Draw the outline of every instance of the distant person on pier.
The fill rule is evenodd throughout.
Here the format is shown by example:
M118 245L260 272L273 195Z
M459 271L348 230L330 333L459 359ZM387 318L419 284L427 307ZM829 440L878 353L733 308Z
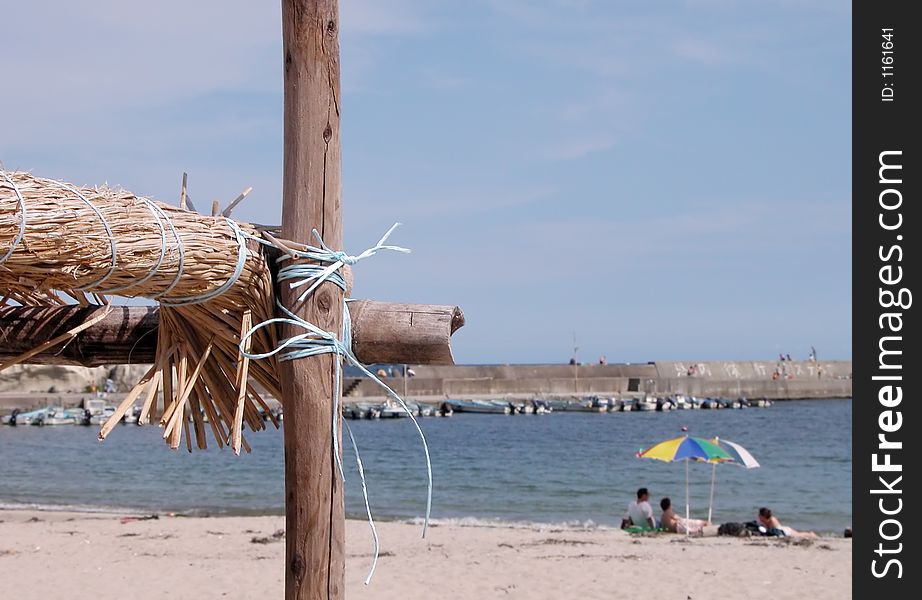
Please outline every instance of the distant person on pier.
M653 510L649 503L649 493L646 487L642 487L637 490L636 496L636 500L630 502L626 514L622 520L621 528L635 527L652 530L656 528Z
M576 360L575 358L571 358L569 361L569 365L577 365Z
M601 355L599 359L599 365L606 365L607 363L607 359L605 355Z
M785 358L786 361L792 361L791 355L788 353Z

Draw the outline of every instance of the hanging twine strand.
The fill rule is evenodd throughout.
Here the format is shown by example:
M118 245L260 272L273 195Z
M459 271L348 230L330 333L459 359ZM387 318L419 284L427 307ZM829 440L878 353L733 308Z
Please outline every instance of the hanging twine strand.
M351 319L344 298L342 328L338 335L324 330L305 320L280 303L277 308L286 316L266 320L256 325L242 336L239 347L242 355L254 361L277 355L280 361L295 360L325 354L334 354L341 358L334 360L335 366L331 431L332 445L341 477L345 480L340 454L339 401L343 360L359 369L362 373L382 387L388 398L393 399L409 416L422 442L426 460L428 482L426 512L421 536L426 536L431 512L432 486L432 470L428 443L417 420L403 399L366 367L353 353ZM376 254L380 249L408 253L409 249L384 244L399 223L395 223L374 246L355 256L331 249L325 244L316 230L311 231L318 242L318 247L287 242L258 240L262 244L276 246L286 254L276 259L280 264L296 259L311 260L321 264L290 264L282 267L276 277L279 282L287 282L291 290L310 285L297 299L301 303L324 282L331 282L346 291L346 282L337 270L346 265L353 265ZM260 329L282 323L305 331L279 341L276 347L268 352L254 353L245 350L246 341ZM378 557L377 533L370 512L363 468L356 447L356 453L366 506L375 541L375 560L366 583L371 579Z
M357 445L350 426L345 422L346 430L350 438L356 459L357 467L360 476L366 513L372 534L374 547L372 566L365 580L365 585L369 584L374 574L379 556L379 540L376 527L373 519L370 507L363 465Z

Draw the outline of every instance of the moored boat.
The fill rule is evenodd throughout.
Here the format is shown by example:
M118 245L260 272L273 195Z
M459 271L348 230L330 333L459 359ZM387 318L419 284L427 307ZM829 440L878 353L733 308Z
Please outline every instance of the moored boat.
M72 412L68 412L63 406L50 406L38 412L40 413L33 419L30 424L40 426L49 426L72 425L76 424L76 418ZM78 409L81 413L83 409Z
M635 406L635 410L648 412L657 410L657 402L655 398L650 396L648 396L637 400Z
M31 411L22 411L19 409L14 409L11 414L3 417L1 422L5 425L15 426L28 425L32 424L33 420L43 413L44 409L40 409Z
M453 410L460 413L491 414L512 414L512 408L508 403L502 403L490 401L476 400L447 400L446 403L450 405Z
M413 408L409 403L406 408L410 410L409 412L398 404L386 403L378 406L380 417L381 419L398 418L406 418L410 416L411 412L413 412Z

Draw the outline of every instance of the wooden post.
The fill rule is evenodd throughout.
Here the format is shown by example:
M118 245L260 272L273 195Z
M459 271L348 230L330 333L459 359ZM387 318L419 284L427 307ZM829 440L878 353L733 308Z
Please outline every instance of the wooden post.
M312 242L311 230L316 228L327 245L335 250L342 250L341 185L339 23L337 0L282 0L282 23L284 70L284 147L282 237L301 242ZM344 597L344 506L342 482L336 472L331 440L334 357L330 354L281 363L280 371L285 415L284 428L286 510L286 599L340 599ZM343 293L335 284L323 284L301 304L296 303L296 293L282 285L281 301L304 319L327 331L340 332L342 320ZM301 331L287 331L282 333L286 338Z
M91 367L102 365L152 363L157 355L157 332L160 308L154 307L127 306L111 307L70 305L66 306L0 306L0 366L82 324L95 319L101 313L110 310L105 317L70 340L51 347L25 360L24 364L46 364L79 365ZM392 303L356 299L348 304L353 326L353 351L362 363L406 363L436 365L454 365L450 343L451 335L465 323L463 313L458 306Z

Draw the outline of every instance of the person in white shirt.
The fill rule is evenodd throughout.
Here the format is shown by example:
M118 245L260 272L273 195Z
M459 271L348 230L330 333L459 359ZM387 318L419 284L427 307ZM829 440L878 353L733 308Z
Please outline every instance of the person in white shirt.
M622 530L628 527L639 527L643 529L655 529L656 525L653 515L653 510L649 503L649 493L647 488L643 487L637 490L637 499L630 502L627 512L622 521L621 526Z

